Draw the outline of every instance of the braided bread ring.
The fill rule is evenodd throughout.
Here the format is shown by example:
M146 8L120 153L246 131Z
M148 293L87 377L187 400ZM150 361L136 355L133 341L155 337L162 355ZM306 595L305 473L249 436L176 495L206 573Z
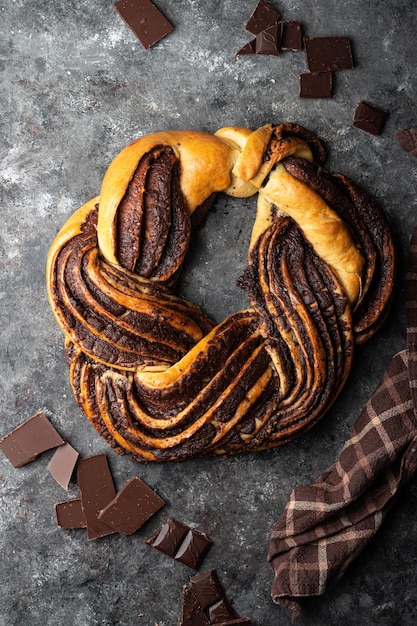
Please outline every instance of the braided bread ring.
M205 454L229 454L281 445L309 429L324 415L340 391L351 368L355 343L366 341L385 319L392 293L395 269L394 247L386 218L370 199L346 177L328 173L322 167L326 157L322 144L311 132L295 123L249 128L228 127L211 134L192 131L166 131L142 137L120 152L107 169L99 196L86 203L66 222L50 248L47 265L48 296L53 312L64 333L72 388L77 402L97 431L120 453L131 452L139 462L179 460ZM247 268L238 283L248 294L249 306L216 325L199 307L174 294L175 284L193 232L219 191L235 197L258 196L257 212L249 248Z

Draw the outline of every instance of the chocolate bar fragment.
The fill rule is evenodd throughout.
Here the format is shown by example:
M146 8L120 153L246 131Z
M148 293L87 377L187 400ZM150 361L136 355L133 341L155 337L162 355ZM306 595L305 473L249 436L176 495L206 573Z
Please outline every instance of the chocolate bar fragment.
M42 453L50 449L63 445L65 442L50 422L43 412L39 412L29 419L3 438L0 442L0 449L6 456L15 468L21 467L34 460Z
M55 513L58 527L64 529L71 529L86 528L86 521L81 503L81 499L75 499L55 504Z
M310 72L310 73L299 74L299 88L300 86L299 94L300 98L330 98L332 94L333 74L332 72Z
M81 503L83 512L86 520L87 536L90 540L106 536L115 532L114 529L106 524L98 518L100 511L104 509L116 496L116 492L106 456L104 453L90 457L82 458L78 465L77 478L81 493Z
M246 23L246 30L255 36L269 27L279 22L280 18L280 14L269 4L263 0L259 0L253 12Z
M116 496L98 515L98 519L114 529L117 532L123 535L129 535L134 533L160 509L164 506L165 502L145 483L136 476L126 483L124 487L118 492Z
M209 607L209 619L211 624L217 624L223 622L229 622L229 621L237 618L237 615L230 603L226 597L225 597L213 605Z
M119 14L136 36L144 48L148 49L154 45L171 32L173 31L174 27L166 18L158 8L149 0L118 0L114 5Z
M366 101L360 101L357 106L354 114L353 123L354 126L374 135L378 135L382 134L389 112Z
M255 54L256 52L256 39L254 39L247 43L234 54L236 55L244 55Z
M203 533L194 529L190 529L181 544L177 552L174 556L175 560L179 561L193 569L198 569L199 565L212 543L210 539Z
M303 42L301 22L297 21L288 21L284 22L281 22L281 51L298 51L302 49Z
M211 605L215 604L223 598L225 594L222 586L214 569L210 569L210 570L197 574L190 578L191 587L199 603L203 609L207 609Z
M182 592L182 602L178 622L178 626L209 626L210 623L205 614L202 608L198 602L194 594L188 586L184 584Z
M409 128L400 131L397 133L396 138L398 143L403 150L417 157L417 128Z
M48 464L47 469L58 484L59 484L66 490L67 490L79 456L79 453L67 442L58 447Z
M352 55L351 42L348 37L308 37L304 39L304 44L309 72L339 71L353 68L353 59Z
M267 28L258 34L255 39L255 53L259 55L277 56L280 54L281 42L281 28L278 23Z
M212 542L205 534L173 519L169 519L159 530L145 541L156 549L168 556L187 565L193 569L197 569L208 550Z

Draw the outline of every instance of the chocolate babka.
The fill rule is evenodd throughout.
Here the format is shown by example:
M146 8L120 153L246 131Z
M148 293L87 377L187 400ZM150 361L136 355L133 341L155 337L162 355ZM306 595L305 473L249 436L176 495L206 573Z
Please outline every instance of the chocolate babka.
M355 343L367 341L385 319L391 298L395 271L394 247L386 217L370 198L345 176L332 174L322 169L327 155L316 135L292 122L279 125L268 124L254 131L230 126L213 134L191 131L158 132L138 139L120 152L106 171L99 196L89 201L70 217L53 242L48 256L47 279L50 304L65 337L71 384L77 402L96 430L119 452L129 452L140 462L163 462L210 454L228 454L263 449L286 443L313 426L327 411L342 388L352 364ZM238 283L248 295L248 306L216 325L199 307L175 294L177 279L195 227L220 191L235 197L257 196L257 212L250 243L247 268Z

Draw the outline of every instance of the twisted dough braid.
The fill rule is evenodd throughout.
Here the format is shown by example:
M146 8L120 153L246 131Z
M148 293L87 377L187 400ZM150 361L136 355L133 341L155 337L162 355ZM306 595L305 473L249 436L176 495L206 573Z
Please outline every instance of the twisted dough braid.
M140 462L178 460L205 454L228 454L271 447L285 443L310 428L322 417L342 388L352 364L354 345L369 339L385 318L392 292L395 267L393 244L386 219L372 201L347 178L324 171L325 151L319 140L308 130L294 123L264 126L253 132L245 128L224 128L213 134L188 131L159 132L140 138L117 155L104 176L100 195L81 207L62 228L51 247L48 258L47 279L50 304L65 336L71 383L76 400L94 427L118 452L130 452ZM248 294L249 306L216 325L200 308L175 294L175 284L193 232L219 191L237 197L258 196L257 212L248 254L248 266L238 283Z

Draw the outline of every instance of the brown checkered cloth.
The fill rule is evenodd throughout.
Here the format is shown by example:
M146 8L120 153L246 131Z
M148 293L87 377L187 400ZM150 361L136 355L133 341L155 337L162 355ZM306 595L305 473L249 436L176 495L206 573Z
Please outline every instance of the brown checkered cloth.
M339 580L351 562L357 557L379 528L402 486L409 480L417 468L417 228L415 228L411 240L406 285L407 348L393 357L380 383L357 420L338 460L310 485L299 485L291 494L285 509L275 524L271 534L268 557L275 571L272 593L273 601L293 610L293 622L300 615L299 598L320 595Z

